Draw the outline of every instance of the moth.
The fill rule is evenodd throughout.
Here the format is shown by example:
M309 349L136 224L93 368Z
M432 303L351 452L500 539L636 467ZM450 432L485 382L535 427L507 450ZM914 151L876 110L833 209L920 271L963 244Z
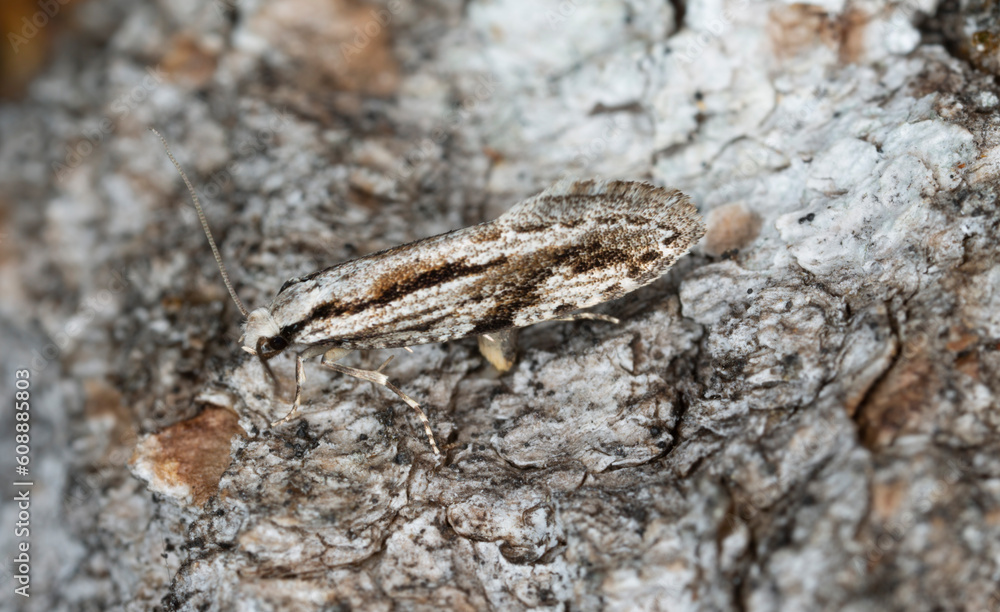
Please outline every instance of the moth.
M273 381L268 361L287 350L296 350L296 389L290 412L271 426L287 422L298 412L305 375L304 361L322 355L321 364L336 371L387 387L418 413L435 456L440 454L427 417L419 404L390 382L382 371L389 359L376 370L353 369L335 362L357 349L400 348L478 335L481 352L501 373L512 366L516 351L514 330L544 321L594 319L618 322L613 317L577 311L620 297L660 278L705 232L701 216L683 193L640 182L609 180L565 180L517 204L495 220L383 250L286 281L269 306L247 311L233 288L195 191L160 133L156 132L187 187L229 292L246 319L241 342L243 350L257 357Z

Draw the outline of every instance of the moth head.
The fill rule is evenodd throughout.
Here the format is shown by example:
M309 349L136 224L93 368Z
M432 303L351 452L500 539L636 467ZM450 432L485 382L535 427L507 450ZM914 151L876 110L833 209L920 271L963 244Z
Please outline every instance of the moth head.
M280 353L288 347L289 343L280 333L280 329L267 308L259 308L248 314L241 340L243 350L253 355L258 355L263 359L268 359Z

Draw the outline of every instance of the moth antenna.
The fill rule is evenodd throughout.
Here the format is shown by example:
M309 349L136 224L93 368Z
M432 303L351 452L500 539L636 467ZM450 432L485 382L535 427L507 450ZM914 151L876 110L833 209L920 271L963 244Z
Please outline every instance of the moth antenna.
M248 317L248 311L236 293L223 262L221 256L211 232L205 215L195 190L183 169L172 154L165 138L155 129L155 128L149 127L150 131L154 133L161 141L168 157L179 173L191 196L197 211L198 216L215 258L225 284L232 298L244 317Z

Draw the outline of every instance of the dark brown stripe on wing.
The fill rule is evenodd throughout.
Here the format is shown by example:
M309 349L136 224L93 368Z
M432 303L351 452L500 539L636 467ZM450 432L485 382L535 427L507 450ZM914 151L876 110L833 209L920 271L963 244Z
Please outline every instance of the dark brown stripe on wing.
M435 287L468 276L480 274L491 269L497 269L507 263L507 258L504 254L497 258L482 264L468 264L463 261L451 262L426 270L420 270L408 276L405 270L394 270L383 276L372 290L373 297L366 302L366 306L377 306L386 305L417 291Z
M520 313L539 308L540 304L553 301L556 296L547 293L546 284L550 277L561 272L561 268L569 267L573 275L580 275L596 269L623 266L631 278L637 278L643 284L658 276L664 268L659 251L611 246L603 242L596 241L583 244L551 248L538 253L530 261L530 265L509 266L502 279L496 285L496 292L506 298L487 312L477 324L472 334L492 333L512 328L516 317ZM552 309L551 316L560 316L577 309L574 305L562 303ZM604 292L605 300L620 297L622 290L620 283L615 283Z
M488 270L502 267L507 261L507 256L502 256L482 264L468 264L464 262L451 262L429 269L421 270L408 274L406 269L391 270L380 278L373 287L369 298L350 302L341 302L334 300L318 305L303 319L282 328L281 336L292 341L297 333L314 321L356 314L371 308L385 306L419 290L432 288L467 276L480 274Z

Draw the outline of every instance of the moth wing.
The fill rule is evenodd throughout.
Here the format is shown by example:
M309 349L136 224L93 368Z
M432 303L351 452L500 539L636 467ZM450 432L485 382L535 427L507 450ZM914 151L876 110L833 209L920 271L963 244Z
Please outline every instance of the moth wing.
M594 180L565 180L516 205L494 222L496 229L511 237L506 265L496 267L476 302L482 305L490 294L504 295L505 300L480 317L475 328L478 333L525 326L620 297L658 278L704 234L704 225L696 209L682 192L638 182Z
M283 338L303 344L329 344L347 348L371 348L415 345L526 326L622 296L658 278L701 237L704 231L698 212L682 193L642 183L588 180L562 182L518 204L496 220L372 254L296 280L278 295L270 310L280 324Z
M696 209L684 194L676 190L660 188L644 182L612 180L577 180L567 179L556 183L539 194L518 203L496 220L500 223L519 225L532 224L554 224L571 225L575 222L603 215L609 218L617 217L621 218L638 217L654 224L666 223L683 233L689 233L696 240L705 232Z

